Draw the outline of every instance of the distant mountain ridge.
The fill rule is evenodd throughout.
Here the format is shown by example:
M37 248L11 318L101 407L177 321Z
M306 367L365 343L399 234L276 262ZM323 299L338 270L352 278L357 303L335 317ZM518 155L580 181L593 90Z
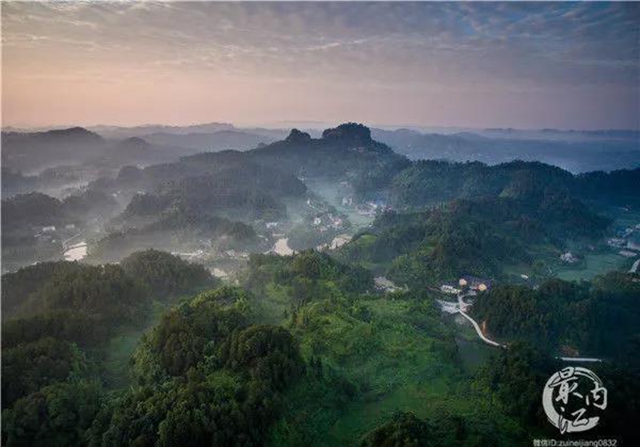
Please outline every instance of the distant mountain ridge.
M127 164L145 165L173 161L183 156L201 152L227 150L247 150L282 139L286 136L286 132L281 130L257 129L251 131L241 131L228 124L193 125L187 128L164 126L149 126L127 129L95 128L91 130L80 127L49 130L38 132L20 132L10 131L2 133L2 157L3 167L18 172L33 173L52 166L91 164L97 167L118 168Z
M209 133L224 130L235 130L234 126L229 123L221 123L213 122L184 126L162 125L152 124L129 127L101 125L95 126L88 126L89 129L106 137L111 138L129 138L127 137L146 135L156 133L169 133L178 134L201 133Z
M515 131L504 130L497 131L459 132L451 134L422 133L408 129L388 130L372 129L373 138L390 146L397 152L414 160L425 159L443 159L460 162L469 161L480 161L492 165L516 160L539 161L560 167L574 173L579 173L600 170L609 171L619 169L640 167L640 133L633 131L595 131L591 133L583 132L548 131L546 139L543 132Z
M181 134L175 134L162 132L149 134L142 136L145 140L153 143L177 146L200 151L212 151L232 149L237 150L246 150L254 148L261 144L265 144L272 143L278 139L274 136L263 135L237 130L220 130L213 132L204 132Z
M413 159L445 159L453 161L480 161L490 164L495 164L520 159L532 161L536 160L556 165L575 173L597 170L608 170L640 166L640 131L631 129L571 130L550 129L528 130L504 128L472 129L428 129L412 127L386 128L371 128L372 138L391 147L398 153ZM2 135L4 145L10 147L16 144L14 140L32 137L47 138L65 138L80 137L87 133L109 139L141 138L153 144L183 149L182 153L178 150L173 151L174 156L198 152L226 150L248 150L263 144L268 145L285 139L288 134L288 129L237 127L230 123L218 123L214 122L187 126L147 125L130 127L106 126L75 127L37 132L6 128ZM29 171L32 167L24 160L16 163L15 156L4 165L20 171ZM315 137L321 135L318 129L302 129L301 131ZM62 164L69 162L68 157Z
M98 155L107 147L107 141L97 134L80 127L33 133L2 133L2 158L3 166L22 171L39 169L56 164L64 164L70 162L81 162Z

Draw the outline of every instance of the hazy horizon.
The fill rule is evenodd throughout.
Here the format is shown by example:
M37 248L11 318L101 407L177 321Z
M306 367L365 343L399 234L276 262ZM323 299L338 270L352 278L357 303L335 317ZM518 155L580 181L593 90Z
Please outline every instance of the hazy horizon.
M311 129L319 131L349 122L356 122L352 120L330 122L310 121L254 122L238 123L226 120L218 121L203 121L180 124L176 123L156 122L144 122L128 124L94 123L81 124L77 123L43 124L26 126L12 125L2 125L2 130L17 131L31 131L36 132L50 130L60 130L78 127L93 129L102 127L108 128L168 127L185 128L212 125L229 125L240 131L261 128L272 130ZM438 133L446 131L454 133L468 131L503 131L510 130L524 132L556 131L561 132L594 132L623 131L640 132L640 128L586 128L582 129L550 127L541 128L537 127L508 127L500 126L484 127L444 126L425 124L400 124L359 122L372 129L395 130L406 129L421 132L431 132Z
M3 46L3 126L24 128L75 125L135 126L152 123L179 126L212 122L228 122L243 126L298 122L336 123L349 121L362 122L372 126L599 130L640 128L639 71L639 5L635 3L247 3L24 3L4 2L2 10Z

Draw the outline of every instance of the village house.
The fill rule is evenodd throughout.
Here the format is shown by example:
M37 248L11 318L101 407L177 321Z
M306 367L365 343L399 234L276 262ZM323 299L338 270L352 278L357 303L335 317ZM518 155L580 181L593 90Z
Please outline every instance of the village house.
M570 264L574 264L578 262L579 260L577 257L570 252L566 252L561 255L560 258L561 261Z
M607 244L612 247L622 248L622 247L626 245L626 240L621 238L611 238L607 240Z
M460 289L448 284L445 284L441 285L440 289L443 293L452 294L457 294L461 293L461 289Z
M475 277L471 276L463 276L458 282L461 287L466 287L472 290L477 291L485 291L490 289L492 285L492 281L490 280Z

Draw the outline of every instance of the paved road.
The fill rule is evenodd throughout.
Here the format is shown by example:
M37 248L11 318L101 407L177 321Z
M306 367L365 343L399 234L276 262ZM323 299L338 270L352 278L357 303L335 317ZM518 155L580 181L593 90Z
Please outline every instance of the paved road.
M84 230L76 234L63 241L62 240L63 249L66 251L70 246L69 242L74 239L80 236L84 233Z
M468 315L465 311L468 305L463 301L463 296L458 294L459 309L459 313L471 322L480 338L486 343L493 346L502 347L506 347L506 345L497 342L489 339L482 332L480 327L474 319Z
M321 213L322 213L326 212L316 207L311 204L311 199L307 199L307 205L311 208Z
M471 322L480 338L486 343L490 345L498 347L507 348L507 345L499 343L495 341L488 339L482 332L480 327L475 320L466 313L466 311L469 305L463 301L464 295L460 294L458 297L458 305L453 304L452 306L457 308L458 312ZM581 362L585 363L590 362L602 362L602 360L598 358L570 357L555 357L558 359L568 362Z

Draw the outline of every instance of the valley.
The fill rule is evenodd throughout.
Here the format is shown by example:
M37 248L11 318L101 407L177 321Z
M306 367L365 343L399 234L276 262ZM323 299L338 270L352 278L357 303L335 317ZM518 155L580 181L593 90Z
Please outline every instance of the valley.
M535 372L575 359L603 358L602 368L637 368L634 346L639 319L634 301L640 282L633 268L640 215L639 169L576 175L544 163L515 161L492 166L477 162L411 161L371 137L369 128L351 122L326 130L317 138L295 129L283 140L246 150L196 153L158 164L122 165L58 197L32 192L3 199L3 353L8 360L3 364L3 395L10 439L31 439L66 432L66 443L162 443L181 432L184 417L223 444L246 435L247 445L354 445L395 422L442 427L462 424L459 441L464 445L519 443L527 433L545 431L519 407L511 408L501 396L503 383L519 391L519 382L501 376L509 371L492 366L524 356ZM82 393L100 404L100 410L77 399L67 410L86 421L71 432L64 424L40 433L27 430L28 417L46 417L65 393ZM40 359L34 363L31 352L52 361L67 352L58 377L42 376ZM214 429L221 420L234 421L225 432ZM196 419L200 411L206 412L209 423ZM31 413L37 400L42 407L38 416ZM596 190L583 186L592 180L599 183ZM15 386L22 371L30 372Z

